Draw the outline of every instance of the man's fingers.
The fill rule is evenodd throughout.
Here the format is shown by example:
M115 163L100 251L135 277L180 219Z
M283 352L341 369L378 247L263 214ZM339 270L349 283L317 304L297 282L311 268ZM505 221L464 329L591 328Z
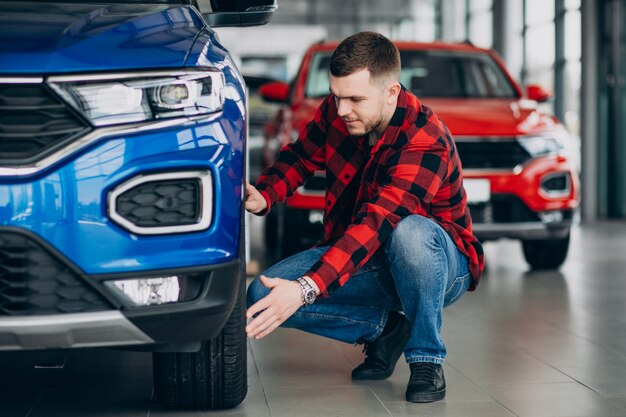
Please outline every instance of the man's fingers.
M267 288L272 288L279 284L280 282L278 279L270 278L263 275L260 275L260 282Z
M246 197L250 197L253 196L254 192L255 190L256 192L256 188L253 186L248 182L246 184Z
M261 331L265 329L275 321L279 319L273 308L269 307L248 323L246 327L246 332L248 336L252 337L257 334Z
M266 336L272 332L282 324L282 320L276 320L276 321L272 323L269 327L255 336L255 339L260 339Z
M251 318L256 314L266 309L271 304L271 300L266 299L269 298L266 296L251 306L247 309L246 317Z
M301 306L301 292L298 283L280 278L270 278L263 275L258 279L266 288L270 289L269 294L259 300L249 308L246 314L247 318L253 318L246 327L246 332L249 337L260 338L270 333L296 312Z
M267 203L261 194L252 184L246 183L246 191L245 208L246 210L255 214L260 212L266 208L267 208Z

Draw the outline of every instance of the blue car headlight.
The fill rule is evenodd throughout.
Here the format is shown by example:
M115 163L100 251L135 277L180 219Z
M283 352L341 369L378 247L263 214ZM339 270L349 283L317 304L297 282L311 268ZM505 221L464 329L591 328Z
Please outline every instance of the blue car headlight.
M76 110L82 114L96 126L101 126L148 121L166 118L197 116L221 112L224 101L224 76L220 71L213 69L164 72L84 75L55 77L49 77L48 83L52 89Z

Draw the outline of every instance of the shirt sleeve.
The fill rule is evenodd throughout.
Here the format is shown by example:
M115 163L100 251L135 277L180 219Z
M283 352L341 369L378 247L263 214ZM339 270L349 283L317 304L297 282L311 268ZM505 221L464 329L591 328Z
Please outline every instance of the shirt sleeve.
M329 125L328 118L328 111L331 98L329 96L316 111L314 119L304 126L300 132L298 140L283 147L273 165L265 169L261 174L257 182L256 187L265 199L267 203L267 209L257 214L262 215L267 214L272 206L294 193L296 189L312 176L316 170L325 169L325 153L326 133Z
M320 288L323 296L327 296L331 292L344 284L360 267L364 265L386 240L400 221L409 215L423 212L423 206L430 204L447 177L448 165L448 149L440 141L434 143L431 137L423 141L417 140L410 143L391 156L385 165L386 171L382 181L374 192L374 198L364 202L359 209L353 223L347 228L345 233L328 249L316 264L305 274L313 279Z

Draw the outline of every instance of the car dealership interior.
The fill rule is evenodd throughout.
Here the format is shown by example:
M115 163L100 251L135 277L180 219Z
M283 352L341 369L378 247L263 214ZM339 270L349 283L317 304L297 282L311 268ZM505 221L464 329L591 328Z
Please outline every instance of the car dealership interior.
M218 48L191 46L181 68L212 66L209 82L189 73L172 75L173 53L183 50L176 37L186 33L197 40L210 30L195 33L181 15L197 25L206 9L240 1L199 0L121 2L157 4L157 8L183 7L186 12L168 14L169 33L156 40L145 34L120 43L120 51L155 42L166 57L149 62L159 79L184 76L184 82L160 86L125 75L134 68L94 51L93 66L79 71L75 49L64 49L38 77L50 95L72 104L71 113L91 130L73 144L65 141L38 160L28 157L25 164L6 162L10 151L1 142L18 136L8 130L12 84L39 82L8 59L36 61L32 44L12 47L11 22L2 16L4 0L0 0L0 217L0 224L16 236L29 236L82 278L95 275L97 288L116 288L110 300L133 324L124 324L125 337L111 323L91 327L86 310L76 310L76 323L84 319L86 325L71 329L67 323L48 321L22 306L40 287L19 285L14 271L17 248L0 241L0 417L150 417L217 416L284 417L317 416L366 417L626 417L626 99L626 1L615 0L280 0L268 23L255 26L214 19ZM234 401L195 401L205 384L217 386L209 395L228 397L228 376L217 382L202 381L189 393L163 376L173 345L184 354L194 351L196 342L167 343L154 353L140 347L157 340L159 321L132 313L144 308L120 282L129 281L122 268L136 268L137 277L168 279L176 265L165 262L169 252L158 253L163 263L143 265L150 253L171 248L178 262L239 251L246 285L276 262L314 245L324 237L326 173L318 170L282 204L263 216L245 213L245 222L237 220L243 195L241 180L225 192L238 169L253 185L285 146L296 142L329 92L328 70L332 53L342 39L361 31L376 31L394 41L401 53L400 83L434 111L448 127L459 152L474 233L484 246L485 266L479 285L443 311L442 338L448 352L443 367L447 389L444 400L415 403L404 398L411 370L402 356L388 379L356 381L350 374L364 359L365 346L333 340L287 327L260 339L246 338L239 356L231 356L241 367L243 393ZM200 92L222 85L227 103L207 117L185 111L185 126L170 143L160 131L146 138L146 145L161 153L162 159L121 140L130 134L126 119L106 119L76 98L99 83L111 94L125 83L114 84L110 75L121 73L155 99L134 109L162 109L141 132L172 128L179 115L174 100L197 83ZM200 210L192 230L169 224L157 228L140 214L134 217L121 212L136 199L131 193L156 194L150 184L161 181L170 186L176 177L159 177L169 164L195 175L179 194L197 186L217 195L212 209ZM83 187L94 196L59 215L44 212L36 227L27 223L39 200L56 206L71 198L62 190L64 173L46 183L45 175L70 160L85 172L72 178L80 197ZM193 302L226 275L211 272L205 286L198 264L192 263L175 277L182 291L172 302ZM79 19L60 23L63 33L76 34L77 44L89 37L82 27L98 21L91 30L102 34L122 13L78 12ZM78 246L107 258L96 269L83 266L88 257L75 248L65 253L71 219L75 219L82 234ZM246 302L234 286L221 293L229 306L220 308L221 324ZM134 242L148 241L160 232L175 234L133 256L120 254ZM13 179L17 188L41 180L41 186L9 202L2 188ZM209 341L211 356L230 355L220 326ZM242 115L245 101L247 118L222 122L223 128L188 126L215 121L218 113ZM114 34L121 39L143 29L125 9L125 26ZM108 1L45 1L32 6L62 8L61 3L116 4ZM227 136L246 124L247 133L230 152ZM108 245L94 241L98 228L113 224ZM194 365L182 359L169 367L192 367L175 375L194 379ZM231 247L201 248L204 237L212 245L220 239ZM138 167L121 147L152 172L139 175ZM52 160L62 147L72 147L74 153ZM104 191L94 189L88 179L101 178ZM173 321L181 330L193 311ZM215 75L232 64L240 74ZM67 74L56 74L60 61L71 67ZM113 208L95 207L101 194ZM119 165L94 168L104 158ZM117 342L103 343L104 335L116 334ZM88 48L104 48L104 36ZM167 207L178 197L164 193ZM43 336L60 338L52 344L44 343ZM245 100L233 85L244 85ZM202 172L205 154L211 165ZM43 18L41 27L56 26ZM162 295L153 288L148 298ZM108 58L116 67L103 67ZM40 330L55 325L60 331ZM215 157L204 153L216 147Z

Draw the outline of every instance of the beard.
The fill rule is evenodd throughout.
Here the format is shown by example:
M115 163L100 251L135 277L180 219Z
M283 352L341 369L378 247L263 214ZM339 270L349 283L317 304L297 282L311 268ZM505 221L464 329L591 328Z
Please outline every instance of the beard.
M350 137L359 137L364 136L369 134L373 131L381 124L383 120L382 115L377 120L369 122L360 122L363 126L362 130L356 126L352 128L347 124L346 124Z

